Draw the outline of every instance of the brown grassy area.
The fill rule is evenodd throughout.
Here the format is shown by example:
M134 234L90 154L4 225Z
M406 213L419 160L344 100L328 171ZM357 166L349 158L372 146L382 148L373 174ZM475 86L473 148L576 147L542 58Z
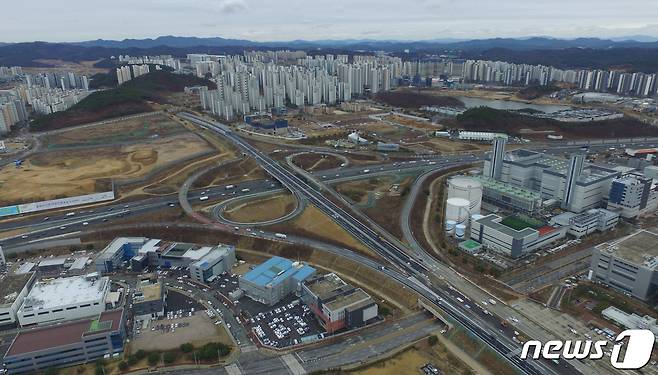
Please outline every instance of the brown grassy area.
M191 133L137 144L41 153L30 157L25 161L22 168L16 168L11 164L0 169L0 204L15 204L21 202L29 202L91 193L99 191L97 185L103 183L102 189L108 189L110 179L141 177L154 170L195 154L209 151L208 144Z
M411 374L422 374L420 368L426 364L431 363L445 374L472 374L473 372L467 365L449 351L443 343L439 342L433 346L429 345L428 339L424 339L416 344L390 357L358 369L350 371L344 371L343 373L359 375L377 375L381 374L386 375Z
M233 204L226 208L223 215L228 219L233 221L245 223L260 222L276 219L284 216L293 211L295 204L294 198L292 194L279 194L243 202Z
M344 182L334 186L335 190L339 193L350 199L353 202L359 204L366 204L369 193L373 193L384 194L391 186L395 178L386 176L382 177L373 177L367 180L359 180Z
M303 213L291 221L285 223L268 226L269 230L277 232L287 233L300 235L318 239L341 246L345 246L372 257L377 257L371 250L363 245L337 224L314 206L310 205L306 207Z
M322 170L329 169L338 168L343 162L342 160L336 157L331 155L312 153L304 153L296 156L292 158L292 162L296 165L305 170L310 171Z
M252 158L246 158L222 167L218 170L211 171L199 177L193 185L193 188L201 188L220 185L233 184L249 180L254 180L267 178L267 174Z
M400 195L385 195L375 201L374 207L364 208L363 212L386 230L397 238L403 241L403 236L400 224L400 217L404 203L406 199L409 188L414 180L414 177L408 177L399 183L399 189Z

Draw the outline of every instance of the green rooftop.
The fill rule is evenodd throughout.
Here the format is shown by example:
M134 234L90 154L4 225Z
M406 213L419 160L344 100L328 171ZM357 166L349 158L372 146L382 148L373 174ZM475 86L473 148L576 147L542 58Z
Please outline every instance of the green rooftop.
M499 192L514 196L521 199L534 200L539 200L541 195L528 189L522 188L498 181L494 179L483 176L479 176L478 179L482 184L484 189L490 189Z
M471 239L469 239L459 244L460 246L465 248L469 250L473 250L478 248L481 247L481 244Z

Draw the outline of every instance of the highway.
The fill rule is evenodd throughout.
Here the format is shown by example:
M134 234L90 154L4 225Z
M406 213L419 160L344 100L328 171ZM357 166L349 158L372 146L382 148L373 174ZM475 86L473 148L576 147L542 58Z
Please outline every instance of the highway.
M212 130L234 143L247 154L255 159L259 165L291 191L296 191L335 221L359 240L396 266L401 271L394 276L402 283L424 297L496 351L511 364L523 373L530 374L550 374L565 373L547 362L539 361L521 360L518 355L519 347L506 344L507 339L499 337L499 332L485 329L469 317L473 313L464 310L458 305L451 303L452 298L426 284L424 273L430 271L423 264L407 254L401 249L355 218L349 213L334 203L304 181L286 169L235 134L227 126L198 117L188 113L178 113L179 116L203 128ZM404 282L399 278L404 277Z

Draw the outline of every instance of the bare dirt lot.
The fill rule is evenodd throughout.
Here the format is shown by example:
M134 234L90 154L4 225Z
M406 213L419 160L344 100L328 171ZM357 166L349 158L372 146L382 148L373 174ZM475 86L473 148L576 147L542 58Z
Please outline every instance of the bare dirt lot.
M154 350L169 350L179 348L181 344L188 343L192 343L196 348L210 342L221 342L227 344L232 344L223 326L214 324L203 312L199 312L195 315L172 320L167 319L151 321L151 325L179 323L189 323L189 326L176 328L174 332L164 332L160 330L151 331L151 326L142 330L139 336L132 341L132 347L134 351L142 349L147 351Z
M0 203L13 204L86 194L108 189L110 180L121 178L134 178L142 176L158 168L173 164L181 160L210 150L209 144L192 134L182 134L174 137L158 138L142 143L123 146L97 147L63 151L54 151L37 154L27 159L21 168L16 168L11 164L0 169Z
M291 212L295 206L294 197L290 194L279 194L265 197L246 202L242 202L231 205L224 211L224 215L227 219L238 222L247 223L267 221L279 218Z
M84 128L79 128L44 136L41 139L46 149L65 147L92 145L103 145L140 140L161 138L188 132L185 127L163 115L155 115L141 118L135 118L103 125Z

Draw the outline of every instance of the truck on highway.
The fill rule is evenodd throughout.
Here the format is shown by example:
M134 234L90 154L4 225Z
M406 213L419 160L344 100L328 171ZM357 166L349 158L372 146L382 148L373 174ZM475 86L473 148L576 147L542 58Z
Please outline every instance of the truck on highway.
M361 172L365 173L369 173L371 171L369 169L365 169Z
M275 233L275 237L283 239L286 239L287 237L287 235L282 233Z
M235 188L235 186L233 185L227 185L226 187L225 185L225 190L229 190Z
M496 305L496 301L493 299L489 299L489 303L492 305Z
M204 201L209 199L209 197L207 196L203 196L199 198L200 201Z
M251 191L249 190L251 189L246 188L245 188L240 191L244 193Z

